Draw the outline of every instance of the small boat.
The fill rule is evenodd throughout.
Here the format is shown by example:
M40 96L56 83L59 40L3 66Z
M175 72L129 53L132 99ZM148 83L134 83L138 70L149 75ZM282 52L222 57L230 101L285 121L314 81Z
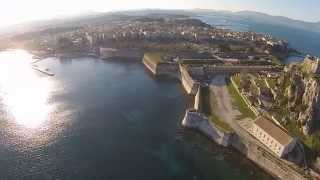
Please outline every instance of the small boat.
M36 59L40 60L42 58L39 56L34 55L32 58L32 59Z

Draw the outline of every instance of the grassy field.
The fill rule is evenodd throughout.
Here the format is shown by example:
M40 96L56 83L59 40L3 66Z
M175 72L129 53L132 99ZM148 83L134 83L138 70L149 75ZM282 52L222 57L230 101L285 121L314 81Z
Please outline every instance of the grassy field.
M226 123L222 120L216 115L213 112L209 118L210 121L215 124L216 127L225 132L229 133L233 132L233 129Z
M162 57L161 53L145 53L144 56L144 58L155 63L163 63L164 61Z
M230 94L233 99L233 103L234 107L238 109L242 115L239 119L247 118L248 117L255 120L256 116L250 109L244 101L240 95L232 84L233 83L229 82L228 83L227 87Z

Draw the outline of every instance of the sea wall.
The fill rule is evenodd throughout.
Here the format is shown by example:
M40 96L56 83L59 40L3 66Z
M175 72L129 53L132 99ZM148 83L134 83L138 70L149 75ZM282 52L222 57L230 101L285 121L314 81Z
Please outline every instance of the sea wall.
M158 76L164 75L176 77L180 76L179 75L179 68L178 64L174 63L160 63L156 65L156 75L160 75Z
M153 75L157 76L166 75L173 76L179 78L179 68L178 64L174 63L162 62L154 62L146 58L143 58L143 63L147 69L151 72L152 72Z
M239 133L242 135L223 131L216 127L214 123L210 122L206 116L199 112L201 104L201 100L200 83L193 79L189 73L188 69L184 65L179 65L179 68L172 66L169 64L157 63L153 63L147 60L142 61L148 69L155 75L170 74L173 72L180 72L180 79L183 86L187 93L194 96L194 109L187 110L183 119L182 124L183 127L190 128L199 131L216 143L225 147L231 146L240 152L263 169L279 179L288 180L306 180L311 178L307 176L302 171L295 166L288 164L283 160L278 158L273 154L268 151L254 140L252 135ZM244 96L241 96L254 113L258 115L259 113L247 100ZM238 91L236 84L232 80L232 83ZM201 69L199 69L199 73L201 73Z
M266 147L262 147L254 141L253 142L250 135L246 136L245 135L241 136L237 135L232 136L231 145L243 154L249 159L258 165L263 169L279 179L288 180L299 180L310 179L305 176L303 172L295 167L290 165L264 149ZM258 116L260 112L253 106L252 106L248 99L240 93L238 87L231 77L230 79L232 84L237 91L254 114Z
M146 58L143 58L143 63L147 69L151 72L152 72L152 74L156 75L157 63L155 63L151 61Z
M182 65L180 65L179 68L180 68L181 80L183 86L186 91L189 95L196 95L197 92L200 85L200 83L194 80L190 75L187 69Z
M201 94L200 85L197 90L197 92L194 99L194 109L198 111L199 111L201 107L200 108L201 102L200 103L201 99Z
M284 160L279 159L269 152L265 150L253 141L249 140L245 137L240 137L239 135L235 134L235 136L234 134L230 140L231 147L232 146L233 147L243 154L249 159L255 163L260 167L271 174L275 177L279 179L286 180L306 180L311 178L306 176L302 172L298 172L302 170L300 170L295 167L288 164L283 161Z
M194 129L199 131L218 144L223 146L226 147L230 145L230 141L233 134L224 132L218 129L214 124L210 123L207 117L201 113L197 112L196 110L190 109L188 110L187 110L182 122L182 126L186 128Z
M99 54L101 59L108 60L132 60L141 60L142 56L143 58L143 54L141 51L133 49L122 49L106 48L100 47L99 50Z
M158 76L163 75L167 75L175 77L181 80L182 85L187 93L191 95L195 96L198 91L199 86L200 88L200 83L194 80L191 76L186 68L182 65L176 64L178 63L159 62L155 62L147 58L143 58L143 63L145 66L153 75Z

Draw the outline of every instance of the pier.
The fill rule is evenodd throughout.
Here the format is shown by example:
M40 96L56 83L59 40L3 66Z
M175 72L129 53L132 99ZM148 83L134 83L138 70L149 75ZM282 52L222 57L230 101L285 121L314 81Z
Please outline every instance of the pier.
M54 76L55 74L48 72L44 70L42 70L34 66L32 66L32 70L33 69L46 75L50 76Z

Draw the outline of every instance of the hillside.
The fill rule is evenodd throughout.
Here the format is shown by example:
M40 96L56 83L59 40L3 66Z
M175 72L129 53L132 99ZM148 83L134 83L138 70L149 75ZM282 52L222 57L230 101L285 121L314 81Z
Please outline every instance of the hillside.
M181 17L191 17L208 16L217 18L217 20L222 19L227 19L241 21L266 23L280 25L320 33L320 22L315 23L302 21L298 20L294 20L286 17L278 16L274 16L262 13L250 11L245 11L235 12L225 11L205 10L201 9L189 10L173 10L151 9L144 9L146 10L141 10L121 11L117 12L97 13L89 13L71 17L39 21L32 22L20 24L0 29L0 35L6 36L38 30L43 30L48 28L75 27L81 26L101 24L106 23L114 19L121 18L136 17L143 16L147 15L151 17L166 17L170 16Z
M271 74L266 73L250 74L245 73L234 76L235 81L238 85L240 90L260 112L261 112L285 127L293 136L298 136L312 149L320 153L320 141L319 137L320 129L319 123L320 115L320 89L319 68L320 66L315 58L310 57L306 57L303 62L296 64L291 64L285 68L284 72Z
M281 16L274 16L262 13L251 11L241 11L234 13L234 14L246 19L246 20L256 22L260 22L273 24L291 27L294 28L306 30L310 31L319 32L320 34L320 27L318 27L319 23L308 22L299 20L296 20Z

